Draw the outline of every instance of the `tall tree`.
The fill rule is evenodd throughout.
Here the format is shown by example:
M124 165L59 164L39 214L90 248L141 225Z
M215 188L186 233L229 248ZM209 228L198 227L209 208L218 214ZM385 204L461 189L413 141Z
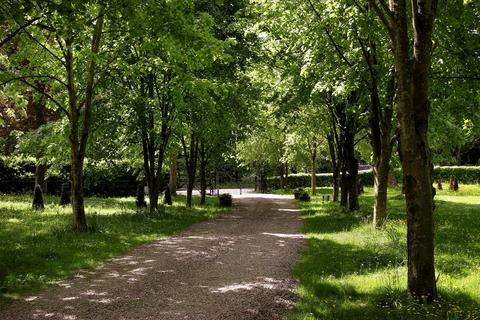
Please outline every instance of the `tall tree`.
M432 35L437 6L437 0L410 0L412 18L409 18L408 0L390 0L388 7L383 0L369 0L390 35L394 56L397 85L400 156L402 164L407 210L408 285L410 292L417 299L432 302L437 296L434 261L434 231L433 214L434 206L433 202L432 173L433 169L427 135L430 107L428 78L431 65L432 49Z

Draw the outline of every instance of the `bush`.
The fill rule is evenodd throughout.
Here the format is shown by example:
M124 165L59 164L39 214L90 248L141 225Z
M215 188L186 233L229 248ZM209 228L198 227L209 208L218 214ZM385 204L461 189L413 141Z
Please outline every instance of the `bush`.
M219 195L219 205L222 207L231 207L233 203L231 194L226 193L228 194L223 194Z
M297 199L301 201L307 202L311 200L310 196L307 191L304 191L300 192Z
M305 192L303 188L296 188L295 190L294 188L293 195L294 193L294 197L297 201L299 199L301 194Z

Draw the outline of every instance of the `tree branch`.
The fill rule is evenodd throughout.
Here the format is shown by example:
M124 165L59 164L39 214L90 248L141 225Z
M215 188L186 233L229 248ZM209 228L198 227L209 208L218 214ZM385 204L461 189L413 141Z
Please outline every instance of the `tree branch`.
M65 113L67 117L70 117L69 113L64 106L60 103L52 96L37 86L31 83L24 79L19 79L21 82L34 89L38 92L42 94L52 101L59 109Z
M46 75L27 75L25 76L15 77L7 80L1 83L0 82L0 86L2 86L10 82L14 81L23 80L31 78L46 78L58 81L60 83L66 87L67 87L67 84L60 79L54 76Z
M57 60L64 66L65 66L65 62L59 57L55 54L43 44L37 39L35 37L25 30L23 32L30 38L39 45L45 50L53 57Z
M40 17L37 17L30 20L26 20L28 21L24 24L19 26L16 30L11 33L4 39L0 42L0 48L10 41L13 38L19 33L34 22L40 19Z

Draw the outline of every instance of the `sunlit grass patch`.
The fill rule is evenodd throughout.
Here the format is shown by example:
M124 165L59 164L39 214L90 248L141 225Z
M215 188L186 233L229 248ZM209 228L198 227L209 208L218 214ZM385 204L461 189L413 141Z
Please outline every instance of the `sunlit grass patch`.
M31 195L0 195L0 303L17 298L24 293L44 287L53 282L71 275L80 269L98 267L110 258L119 255L136 246L182 230L192 224L209 218L225 210L218 207L218 198L207 198L206 206L199 206L199 198L194 198L194 206L190 209L185 207L185 197L179 196L174 198L173 207L166 207L158 213L152 215L146 210L137 211L134 197L124 198L107 198L91 197L86 199L87 219L91 232L82 234L74 233L71 227L72 215L70 206L62 207L58 205L58 197L45 196L46 209L42 211L31 211Z
M389 190L389 203L388 222L382 230L372 229L371 222L373 201L372 188L366 188L366 193L360 197L361 210L353 214L342 210L338 205L331 202L324 203L321 196L313 197L310 203L299 202L302 208L304 221L304 231L308 239L308 248L295 270L295 276L301 281L298 290L299 300L296 307L290 315L291 319L480 319L480 232L480 186L464 186L456 193L446 190L437 192L435 217L436 229L436 267L438 278L439 301L431 305L418 304L410 298L407 292L406 237L406 219L404 197L398 188Z

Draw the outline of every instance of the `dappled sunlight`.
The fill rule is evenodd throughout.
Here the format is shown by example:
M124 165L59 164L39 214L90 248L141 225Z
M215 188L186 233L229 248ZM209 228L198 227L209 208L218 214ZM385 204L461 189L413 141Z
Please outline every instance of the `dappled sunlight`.
M360 200L361 211L353 213L343 213L338 205L330 203L321 204L315 196L310 203L302 203L305 225L304 231L308 235L309 249L295 272L301 280L303 286L298 289L301 299L293 319L303 319L307 313L315 318L326 319L415 319L419 316L423 319L480 319L480 293L478 285L478 275L480 271L480 234L476 231L480 226L478 199L470 194L465 196L438 196L435 213L436 225L436 268L438 280L437 285L440 295L440 303L427 306L417 304L409 298L407 291L406 228L405 201L399 190L389 190L389 219L384 229L373 229L371 225L371 213L373 202L371 195L361 195Z
M225 293L233 291L234 292L242 290L263 289L272 290L278 288L282 281L271 278L267 278L257 277L254 282L237 283L228 285L211 290L211 292L216 293Z
M281 238L298 239L303 239L306 237L302 234L288 234L270 233L262 233L263 235L267 235Z

